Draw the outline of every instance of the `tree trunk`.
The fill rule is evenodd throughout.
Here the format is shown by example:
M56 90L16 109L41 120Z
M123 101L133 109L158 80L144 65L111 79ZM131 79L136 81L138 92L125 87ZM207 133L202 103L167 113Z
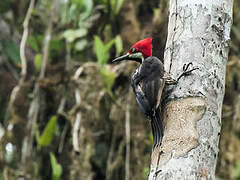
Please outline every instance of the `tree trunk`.
M192 0L170 0L169 15L168 36L165 53L165 58L164 62L166 71L170 72L175 79L181 74L183 65L192 62L194 67L200 68L192 72L191 75L181 78L176 86L171 86L166 89L165 93L166 97L163 97L163 102L162 115L165 128L162 144L156 147L152 153L152 159L149 180L156 179L214 179L217 155L219 150L218 145L221 127L221 113L225 87L225 73L229 47L230 37L230 30L232 22L232 10L233 0L224 0L214 1L202 0L204 1Z

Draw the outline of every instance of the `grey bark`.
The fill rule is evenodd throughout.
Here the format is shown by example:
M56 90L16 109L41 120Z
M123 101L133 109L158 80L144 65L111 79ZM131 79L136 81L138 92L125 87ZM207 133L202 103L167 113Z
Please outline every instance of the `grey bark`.
M152 159L149 180L170 179L214 179L217 155L219 150L218 145L221 127L221 117L222 105L225 88L225 77L226 65L228 58L228 54L230 38L230 32L232 21L232 12L233 0L221 0L217 1L199 0L170 0L169 14L168 37L166 46L164 64L167 71L176 79L182 71L183 65L191 62L200 69L193 71L191 75L181 79L177 85L166 88L167 97L164 98L164 103L162 113L165 127L163 140L161 145L157 146L152 153Z

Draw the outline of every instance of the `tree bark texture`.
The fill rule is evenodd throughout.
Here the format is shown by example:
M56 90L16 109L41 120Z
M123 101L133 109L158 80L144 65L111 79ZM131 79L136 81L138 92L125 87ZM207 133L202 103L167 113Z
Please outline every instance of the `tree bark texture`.
M162 144L156 147L152 153L152 159L149 180L170 179L214 179L217 155L219 150L218 145L221 127L221 117L222 105L225 88L225 75L230 39L230 32L232 21L232 12L233 0L221 0L217 1L199 0L170 0L168 34L164 60L165 70L169 72L175 79L181 74L183 65L192 62L194 67L200 68L192 72L191 75L181 78L176 86L170 86L166 88L163 98L162 115L165 128Z

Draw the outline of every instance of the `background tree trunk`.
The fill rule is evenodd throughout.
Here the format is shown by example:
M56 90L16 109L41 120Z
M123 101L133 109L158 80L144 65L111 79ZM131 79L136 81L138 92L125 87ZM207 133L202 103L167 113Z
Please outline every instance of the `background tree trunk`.
M228 0L214 1L170 0L169 14L168 37L166 47L164 64L166 71L170 72L175 79L182 71L183 65L191 62L200 69L194 71L190 76L182 78L179 82L177 86L168 87L163 98L163 119L165 126L165 130L162 144L153 150L150 174L148 179L214 179L217 155L219 150L218 145L221 127L221 117L222 105L225 88L225 75L230 39L230 32L232 21L232 10L233 0Z

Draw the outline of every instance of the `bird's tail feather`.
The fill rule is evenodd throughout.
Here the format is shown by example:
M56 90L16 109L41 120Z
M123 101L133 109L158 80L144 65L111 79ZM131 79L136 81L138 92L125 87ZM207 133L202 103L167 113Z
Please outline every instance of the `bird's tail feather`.
M163 125L162 121L160 117L160 111L161 110L157 109L154 116L151 119L151 123L153 138L153 148L155 148L155 146L161 143L163 135Z

